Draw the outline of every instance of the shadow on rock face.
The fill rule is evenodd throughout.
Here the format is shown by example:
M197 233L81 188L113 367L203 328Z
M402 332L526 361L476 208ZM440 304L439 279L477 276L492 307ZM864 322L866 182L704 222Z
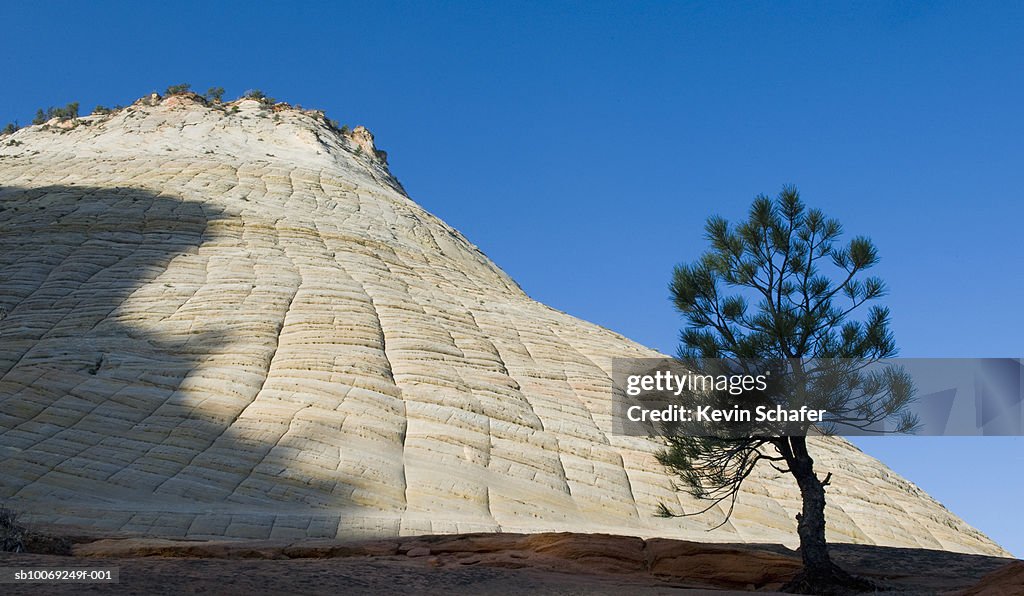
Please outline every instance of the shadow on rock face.
M53 186L37 188L0 187L0 457L4 462L0 482L0 499L37 509L47 503L114 502L136 491L151 494L154 485L184 467L188 460L180 447L182 422L198 434L222 432L224 425L204 418L177 390L197 365L200 355L227 339L218 330L202 329L166 336L147 332L141 321L157 321L170 316L189 298L179 289L158 280L172 260L192 256L209 236L209 222L226 216L211 206L138 189ZM165 300L143 302L160 305L161 312L144 311L129 300L140 289L167 294ZM125 473L144 460L146 469L130 476ZM167 418L180 418L177 424L165 424Z
M35 188L0 187L0 462L0 502L21 512L28 523L83 529L87 533L114 531L169 537L336 537L343 524L372 532L397 533L400 511L381 517L380 507L355 515L354 492L371 493L379 479L334 473L342 457L359 458L336 449L333 460L311 471L291 466L297 457L304 456L308 433L332 431L335 443L345 442L344 385L326 392L336 405L317 403L332 419L327 427L302 420L300 412L311 404L295 402L290 425L276 424L268 411L279 411L292 388L285 378L262 400L287 314L301 282L270 221L245 220L199 200L191 201L143 189L51 186ZM391 452L372 454L401 469L401 443L388 442ZM405 427L403 418L395 423L395 436ZM390 487L393 493L404 495L403 485ZM283 437L294 426L297 438Z

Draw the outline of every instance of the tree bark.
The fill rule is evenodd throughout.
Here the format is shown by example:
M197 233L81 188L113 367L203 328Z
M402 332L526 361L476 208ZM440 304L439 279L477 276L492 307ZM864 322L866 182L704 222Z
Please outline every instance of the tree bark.
M802 499L802 512L797 517L801 553L805 571L809 576L828 577L832 575L833 565L829 555L825 534L825 485L817 476L813 468L814 462L806 450L806 437L794 437L790 439L793 449L794 462L791 470L798 484Z
M783 587L783 591L810 594L844 594L875 590L875 586L870 582L850 575L831 561L825 536L825 487L829 482L831 474L824 481L819 479L814 470L814 462L807 450L805 437L790 437L784 453L791 472L797 481L802 496L802 511L797 516L803 570Z

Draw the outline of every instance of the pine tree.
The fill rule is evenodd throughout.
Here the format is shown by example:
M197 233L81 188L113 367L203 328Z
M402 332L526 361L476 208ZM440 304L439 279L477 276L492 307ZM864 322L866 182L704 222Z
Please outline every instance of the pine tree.
M878 251L868 238L860 236L841 246L842 225L816 209L806 209L795 188L785 187L774 200L762 194L753 201L746 220L735 226L718 216L709 218L704 229L711 247L695 263L676 266L670 286L671 298L688 323L681 333L680 361L773 359L791 362L856 362L822 386L830 389L817 395L800 394L800 403L826 406L834 421L865 429L881 421L894 420L894 432L911 432L917 425L916 418L905 409L913 397L913 384L899 368L868 374L861 365L894 356L897 350L889 326L889 309L872 305L863 321L851 320L854 310L885 295L885 283L878 278L861 276L879 261ZM690 513L674 513L662 505L663 516L696 515L727 503L726 522L731 514L743 482L761 461L795 477L802 499L802 512L796 516L804 570L785 588L801 593L826 593L840 586L868 590L871 584L849 575L831 561L825 536L825 490L832 480L831 472L821 479L816 471L805 432L783 436L766 434L697 436L693 433L669 431L659 460L677 473L692 496L710 501L708 508ZM813 373L802 369L800 384L785 384L773 401L786 402L795 386L805 387Z

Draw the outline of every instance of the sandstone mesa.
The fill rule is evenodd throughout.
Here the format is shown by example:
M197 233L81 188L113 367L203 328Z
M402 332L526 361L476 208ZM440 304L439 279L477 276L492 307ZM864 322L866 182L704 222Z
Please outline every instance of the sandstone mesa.
M0 461L0 499L37 521L166 538L348 538L466 532L592 532L724 542L774 542L794 546L799 495L791 478L763 468L747 484L730 523L708 534L721 515L665 520L654 516L659 501L684 511L696 508L653 457L659 445L647 439L611 435L611 357L659 357L657 353L615 333L539 304L464 237L408 198L363 128L341 135L319 113L243 99L214 109L188 96L147 97L117 112L22 129L0 140ZM913 485L840 438L814 441L819 468L835 473L827 511L829 540L1004 555L1005 551Z

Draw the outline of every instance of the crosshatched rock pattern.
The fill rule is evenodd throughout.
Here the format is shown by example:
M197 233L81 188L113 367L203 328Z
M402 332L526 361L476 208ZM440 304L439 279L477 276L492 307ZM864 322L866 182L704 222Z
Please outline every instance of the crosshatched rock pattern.
M461 235L411 201L388 172L367 133L340 135L317 113L245 100L214 109L187 97L144 99L114 114L26 128L0 141L0 499L35 520L162 537L333 538L464 532L578 531L725 541L792 542L799 498L792 480L766 468L748 484L731 522L708 534L720 515L666 520L653 516L660 501L690 511L697 504L673 489L671 477L653 459L658 446L647 439L613 436L609 425L611 357L658 355L617 334L539 304ZM831 540L999 554L1004 551L910 483L838 438L815 444L822 467L835 473L827 519Z

